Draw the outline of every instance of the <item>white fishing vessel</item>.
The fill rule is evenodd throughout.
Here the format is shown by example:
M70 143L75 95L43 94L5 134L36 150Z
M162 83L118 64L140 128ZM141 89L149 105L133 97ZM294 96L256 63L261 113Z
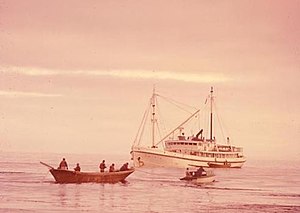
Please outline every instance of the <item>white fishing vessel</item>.
M133 144L131 152L133 162L136 167L146 166L149 167L173 167L184 168L190 166L198 166L220 168L238 168L242 167L246 160L246 159L243 153L243 148L233 145L228 137L225 137L222 129L223 140L216 138L214 133L216 132L214 123L215 111L214 96L212 87L208 97L202 109L193 110L187 118L171 129L168 133L161 137L161 130L159 127L160 120L156 114L160 115L160 111L158 108L158 97L165 99L167 97L162 96L156 92L154 87L152 96ZM191 120L200 120L202 119L207 120L208 130L204 130L199 124L193 126ZM146 145L141 142L144 136L146 126L150 126L150 132L146 138L151 138L151 144ZM204 116L202 112L208 108L208 115ZM188 136L183 133L189 132L192 133ZM147 124L147 120L150 120L150 125ZM182 108L177 104L180 102L176 102L178 108Z

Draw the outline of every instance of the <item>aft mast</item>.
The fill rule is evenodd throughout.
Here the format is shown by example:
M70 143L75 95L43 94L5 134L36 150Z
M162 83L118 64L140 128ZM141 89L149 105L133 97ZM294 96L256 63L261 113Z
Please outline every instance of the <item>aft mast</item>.
M212 110L213 104L213 87L211 87L210 96L210 140L212 143L213 139L213 108Z

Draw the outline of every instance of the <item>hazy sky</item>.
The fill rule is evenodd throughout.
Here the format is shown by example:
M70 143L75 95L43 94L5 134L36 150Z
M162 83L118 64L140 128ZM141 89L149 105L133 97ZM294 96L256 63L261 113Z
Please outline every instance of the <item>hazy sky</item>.
M153 1L134 0L114 1L91 1L73 0L67 1L1 0L0 5L0 151L5 150L55 152L113 152L128 153L133 141L154 84L158 90L171 97L200 107L203 103L211 85L215 87L218 105L223 113L222 117L235 143L244 147L246 155L250 158L271 158L284 159L288 156L300 159L300 12L300 1L259 0L255 1L192 1L176 0Z

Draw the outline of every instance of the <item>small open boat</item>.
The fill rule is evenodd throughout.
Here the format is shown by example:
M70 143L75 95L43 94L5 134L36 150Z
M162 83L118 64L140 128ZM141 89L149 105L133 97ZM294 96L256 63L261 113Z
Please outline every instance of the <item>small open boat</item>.
M180 178L180 180L191 181L193 183L198 184L202 184L211 183L215 181L215 176L213 172L211 171L206 171L205 173L200 176L192 175L194 176L186 176L182 178Z
M40 162L42 164L48 167L50 172L53 176L56 182L59 183L88 183L92 182L97 183L114 183L121 182L125 180L127 176L134 172L134 168L131 168L125 171L107 172L82 172L67 170L56 169L46 163Z
M225 162L223 163L219 163L209 162L208 165L210 168L230 168L231 167L231 163Z

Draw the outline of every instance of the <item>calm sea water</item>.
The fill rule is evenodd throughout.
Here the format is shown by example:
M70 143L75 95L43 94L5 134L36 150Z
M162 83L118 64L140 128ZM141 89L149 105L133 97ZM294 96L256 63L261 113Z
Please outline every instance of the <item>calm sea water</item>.
M8 153L0 152L0 212L77 212L81 211L88 212L300 212L300 171L299 162L275 161L248 161L242 169L215 169L216 182L203 186L198 186L178 180L184 175L184 169L137 169L135 173L128 177L126 183L108 184L97 184L93 183L81 184L56 184L45 166L39 165L40 160L56 167L60 161L65 156L71 168L75 167L76 162L80 162L83 171L97 171L99 162L104 158L100 155L50 154L38 154ZM113 162L120 166L131 157L127 156L106 156L107 165Z

